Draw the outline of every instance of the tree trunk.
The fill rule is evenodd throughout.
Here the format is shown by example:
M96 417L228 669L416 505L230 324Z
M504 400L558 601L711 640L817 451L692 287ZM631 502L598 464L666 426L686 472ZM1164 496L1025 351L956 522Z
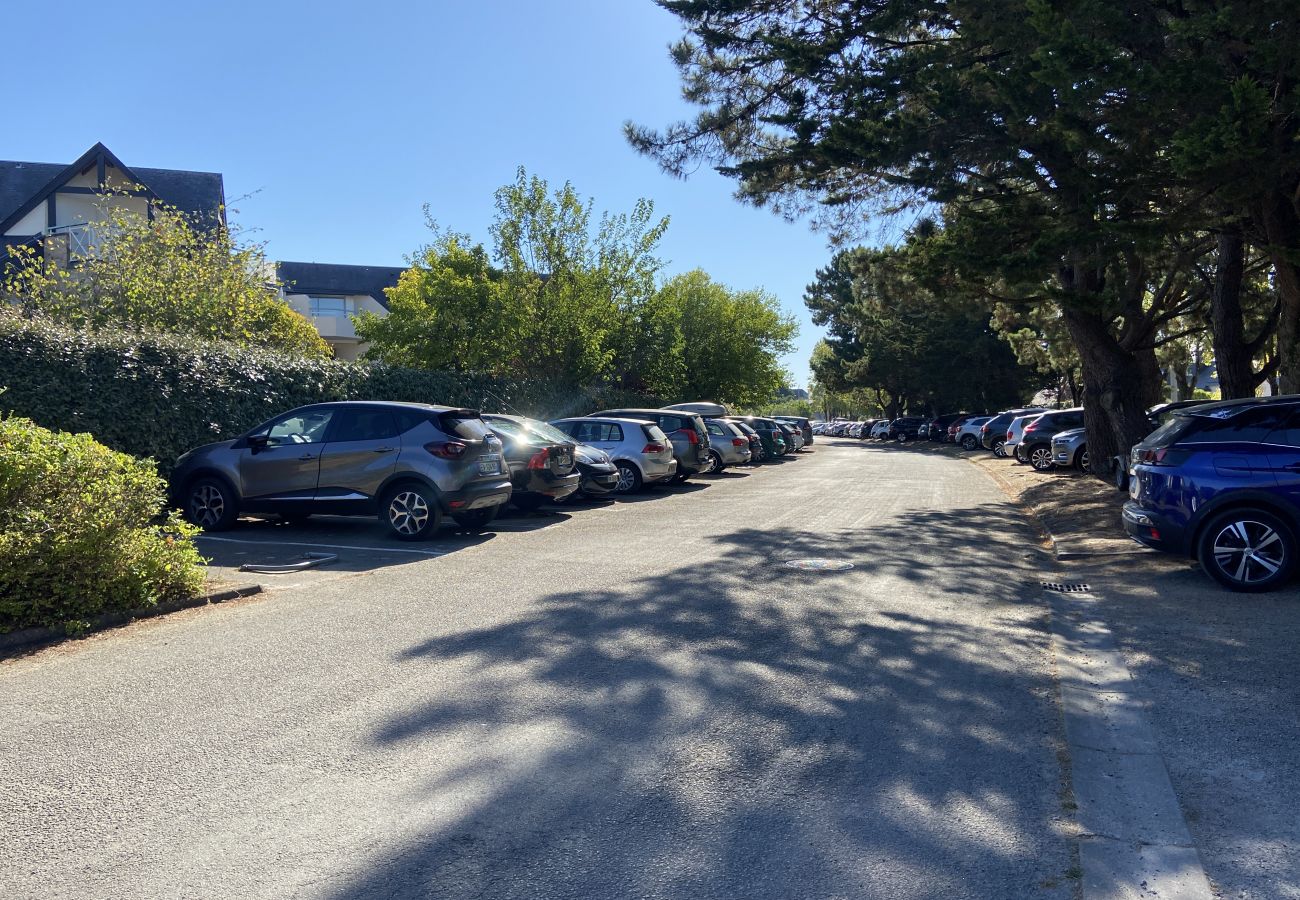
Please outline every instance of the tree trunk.
M1152 384L1152 366L1143 353L1136 354L1125 349L1119 344L1100 315L1073 308L1066 308L1063 312L1065 324L1080 355L1085 397L1084 416L1092 474L1104 477L1110 474L1111 460L1117 456L1127 456L1130 448L1145 437L1150 428L1146 412L1158 390L1158 367L1155 367L1156 384Z
M1217 244L1216 276L1211 297L1210 312L1213 348L1217 367L1221 397L1226 400L1253 396L1258 379L1254 373L1252 355L1244 340L1244 327L1240 296L1243 279L1245 257L1243 236L1236 229L1219 233Z
M1281 393L1300 393L1300 273L1291 255L1300 248L1300 224L1295 209L1286 196L1276 195L1263 203L1260 219L1269 245L1269 255L1274 267L1274 281L1281 306L1276 335L1278 364L1277 379Z

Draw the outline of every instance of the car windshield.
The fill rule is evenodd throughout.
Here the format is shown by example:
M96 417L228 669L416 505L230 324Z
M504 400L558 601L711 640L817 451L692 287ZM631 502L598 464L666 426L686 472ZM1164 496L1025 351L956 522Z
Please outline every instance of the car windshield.
M573 438L548 423L533 419L525 419L525 425L529 431L548 440L563 443L573 443Z

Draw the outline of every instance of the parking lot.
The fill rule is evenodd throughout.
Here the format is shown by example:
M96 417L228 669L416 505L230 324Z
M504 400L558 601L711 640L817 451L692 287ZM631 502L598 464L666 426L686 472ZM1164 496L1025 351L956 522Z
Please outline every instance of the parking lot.
M1075 867L1061 762L1059 716L1032 529L995 486L962 462L829 442L803 456L576 510L547 509L473 538L448 532L422 545L384 543L377 522L321 520L297 528L248 522L204 545L224 565L328 549L339 561L304 574L265 577L273 589L245 601L189 611L4 664L0 706L10 750L0 761L0 814L11 848L0 860L0 886L7 897L62 896L545 897L1073 896Z

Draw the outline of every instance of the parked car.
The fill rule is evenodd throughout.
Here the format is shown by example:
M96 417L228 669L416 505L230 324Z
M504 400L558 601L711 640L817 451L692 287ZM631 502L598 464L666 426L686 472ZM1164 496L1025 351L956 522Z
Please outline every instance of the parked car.
M1006 439L1003 446L1003 455L1010 455L1018 462L1022 462L1016 454L1024 429L1037 419L1043 413L1034 413L1014 418L1008 427Z
M751 417L727 417L729 421L739 421L747 424L756 431L762 442L765 459L770 460L781 456L786 453L784 434L775 421L766 418L749 416Z
M573 441L575 445L574 460L579 479L579 486L575 496L602 497L615 492L620 480L620 472L611 457L603 449L575 440L572 436L548 423L530 419L523 419L524 426L543 437L559 443Z
M891 421L887 419L880 419L873 424L870 433L870 437L879 440L888 439Z
M611 417L574 417L555 421L551 423L558 430L583 444L596 448L608 454L619 474L615 489L618 494L634 493L644 485L671 481L676 473L677 464L671 443L657 424L642 420Z
M535 510L547 501L562 501L580 489L581 476L576 469L575 442L561 432L546 436L536 427L547 424L518 416L486 413L483 417L502 442L514 490L511 499L512 504L523 510Z
M282 413L233 440L209 444L187 452L178 459L170 480L170 497L191 523L210 531L229 529L243 512L271 513L299 521L317 513L339 515L378 515L395 539L420 540L434 536L444 515L469 528L483 528L511 498L512 488L500 441L476 410L422 404L348 401L310 405Z
M1002 411L988 420L981 428L981 446L992 451L999 456L1004 455L1003 446L1006 441L1006 434L1011 423L1017 417L1032 413L1039 413L1046 412L1046 408L1036 407L1029 407Z
M1169 402L1156 405L1147 410L1147 416L1152 432L1168 422L1178 411L1192 408L1216 401L1198 399ZM1112 461L1112 469L1117 489L1124 491L1128 489L1132 468L1137 463L1136 454L1137 449L1134 445L1128 454L1114 457Z
M1083 427L1084 421L1082 407L1062 410L1053 410L1042 414L1027 425L1016 446L1015 453L1018 461L1029 463L1036 471L1047 471L1053 468L1052 438L1059 432Z
M752 458L751 444L748 436L743 433L735 423L719 418L706 419L705 424L710 436L710 454L712 461L711 472L721 472L729 465L743 465L749 463Z
M804 446L812 446L815 431L809 419L801 416L773 416L776 421L797 426L802 432Z
M972 416L960 421L955 427L955 432L950 425L953 442L961 446L963 450L972 451L980 447L980 435L981 427L991 420L991 416Z
M709 437L703 418L700 414L685 410L653 409L618 409L595 412L590 416L629 418L647 420L655 423L668 437L672 443L677 464L677 471L674 477L676 482L683 482L692 475L704 470L711 462L709 454Z
M928 423L927 436L930 441L946 442L949 438L949 427L954 423L966 417L967 413L956 413L937 416Z
M902 443L917 438L919 432L926 420L921 417L911 416L906 416L895 419L890 423L887 435L889 439Z
M1089 458L1086 440L1086 430L1081 427L1061 432L1053 436L1051 443L1052 451L1052 461L1055 466L1062 468L1068 468L1072 467L1085 472L1089 469Z
M772 419L773 424L781 431L785 444L785 454L789 455L794 453L801 447L802 435L800 429L783 422Z
M1130 536L1154 549L1195 557L1211 578L1236 591L1264 591L1283 586L1295 572L1300 531L1300 394L1209 403L1175 411L1168 421L1137 446L1138 456L1123 513L1123 523Z
M748 438L751 452L751 463L761 462L766 458L766 454L761 437L748 423L731 418L724 420L738 429Z

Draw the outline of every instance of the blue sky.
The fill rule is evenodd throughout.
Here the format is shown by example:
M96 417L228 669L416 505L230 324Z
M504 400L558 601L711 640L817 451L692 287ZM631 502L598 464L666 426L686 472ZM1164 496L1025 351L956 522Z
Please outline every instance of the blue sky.
M6 69L12 82L36 90L0 144L0 158L67 163L101 140L128 165L220 171L239 224L254 229L274 259L397 265L426 239L421 206L427 202L439 223L487 242L493 190L512 179L519 164L556 185L568 180L600 209L627 210L643 195L672 220L662 248L670 274L698 267L735 288L765 287L801 322L798 347L785 361L798 384L807 384L807 358L819 335L801 303L803 288L830 256L824 236L733 200L731 183L707 169L679 182L630 149L620 131L625 119L658 126L688 115L666 46L681 35L677 20L647 0L502 0L356 3L338 0L199 3L151 2L71 2L59 5L57 34L49 31L49 11L38 4L7 5Z

